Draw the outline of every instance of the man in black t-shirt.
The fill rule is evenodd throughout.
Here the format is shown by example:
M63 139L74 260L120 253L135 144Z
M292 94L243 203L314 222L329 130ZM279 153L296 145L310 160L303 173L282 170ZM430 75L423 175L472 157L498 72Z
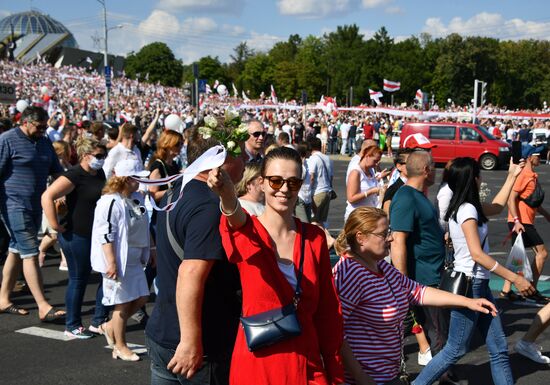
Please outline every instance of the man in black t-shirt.
M159 211L157 223L157 279L158 293L154 309L146 327L147 345L152 364L152 385L158 382L178 384L228 384L230 361L237 331L241 306L239 273L235 265L229 263L222 246L218 227L220 219L219 199L205 183L209 171L204 171L184 186L183 196L169 213ZM218 143L214 139L204 140L197 133L197 129L192 129L188 150L190 164L209 148ZM223 168L237 181L242 175L245 159L228 156ZM166 193L160 205L165 206L171 197L177 198L181 187L181 178L174 187L173 194Z

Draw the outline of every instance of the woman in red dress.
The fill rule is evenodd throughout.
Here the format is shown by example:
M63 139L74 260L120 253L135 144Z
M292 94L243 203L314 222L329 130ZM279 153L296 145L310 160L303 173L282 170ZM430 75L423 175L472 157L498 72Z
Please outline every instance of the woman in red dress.
M230 261L237 264L240 272L243 292L242 316L246 317L284 306L293 300L300 255L301 238L305 236L303 275L297 313L301 328L301 334L253 352L248 350L243 328L239 328L231 364L230 384L238 385L255 384L272 385L278 384L307 385L331 385L343 383L343 368L340 353L343 336L343 324L341 311L331 275L330 262L324 232L316 226L303 223L292 216L301 183L301 158L295 150L288 148L277 148L267 154L261 169L262 182L261 187L265 194L266 211L258 217L249 215L239 205L233 185L225 172L220 169L211 170L207 184L221 197L220 208L223 214L220 227L224 248Z

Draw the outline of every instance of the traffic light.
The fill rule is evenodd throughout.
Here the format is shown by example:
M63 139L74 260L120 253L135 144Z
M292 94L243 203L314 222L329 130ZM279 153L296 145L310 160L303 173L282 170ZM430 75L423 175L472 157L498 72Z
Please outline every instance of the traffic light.
M481 105L479 106L483 106L486 104L487 98L487 82L483 82L482 80L481 85Z

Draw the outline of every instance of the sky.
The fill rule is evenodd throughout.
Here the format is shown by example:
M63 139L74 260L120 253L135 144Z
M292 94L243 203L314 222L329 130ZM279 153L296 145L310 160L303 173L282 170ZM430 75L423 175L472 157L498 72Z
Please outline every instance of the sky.
M550 40L550 8L548 0L422 0L411 1L399 0L105 0L107 11L107 23L109 28L118 27L110 30L108 39L109 53L124 55L132 51L138 51L143 45L156 41L164 41L173 51L175 56L187 64L207 55L216 56L223 62L229 62L234 49L241 41L246 41L248 46L258 51L266 51L277 42L286 40L292 34L321 36L335 30L337 26L356 24L365 38L369 38L383 25L396 42L426 32L435 37L442 37L455 32L465 36L475 35L493 37L505 40L533 39ZM15 13L36 9L61 22L72 31L80 48L95 51L103 50L103 6L96 0L20 0L0 3L0 18Z

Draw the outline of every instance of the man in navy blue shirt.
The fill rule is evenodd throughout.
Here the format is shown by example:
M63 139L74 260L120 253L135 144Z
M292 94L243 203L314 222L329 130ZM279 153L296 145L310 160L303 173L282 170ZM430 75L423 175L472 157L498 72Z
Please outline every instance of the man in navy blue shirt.
M42 277L38 264L38 232L41 223L42 211L40 200L45 189L48 175L63 172L50 140L44 136L47 126L47 113L41 107L28 107L21 115L21 126L6 132L0 136L0 213L10 235L9 253L3 269L3 276L0 292L0 312L26 316L29 311L16 307L9 299L22 264L25 278L29 288L38 306L39 318L44 321L52 321L64 315L63 311L56 310L49 304L44 295Z

